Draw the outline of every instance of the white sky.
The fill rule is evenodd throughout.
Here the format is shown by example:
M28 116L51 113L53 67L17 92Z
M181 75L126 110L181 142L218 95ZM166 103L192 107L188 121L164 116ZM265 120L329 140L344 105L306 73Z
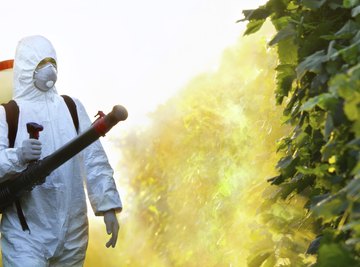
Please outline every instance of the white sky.
M101 0L63 0L59 1L37 0L1 0L0 5L1 14L0 19L1 30L0 53L0 61L13 58L18 40L25 36L39 34L48 38L54 45L58 55L59 75L57 85L58 91L81 99L87 109L91 114L102 108L106 113L114 104L123 104L129 111L129 118L125 124L130 125L144 123L147 113L155 109L158 104L163 102L180 89L193 77L203 72L215 69L224 49L235 43L244 30L245 23L234 23L242 17L242 10L254 8L266 2L262 0L180 0L176 1L162 0Z

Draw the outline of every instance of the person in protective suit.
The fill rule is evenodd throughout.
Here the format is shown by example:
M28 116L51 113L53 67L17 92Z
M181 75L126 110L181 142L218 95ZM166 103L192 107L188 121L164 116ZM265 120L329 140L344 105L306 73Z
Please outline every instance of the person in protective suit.
M22 209L30 231L23 231L15 207L11 206L4 211L1 222L1 238L3 266L39 267L46 266L83 266L88 240L88 227L84 186L85 181L90 202L96 215L104 217L107 233L112 235L106 246L115 246L119 228L116 213L121 211L122 205L113 177L113 172L101 144L98 140L51 173L43 184L37 186L30 192L23 195L20 199ZM29 162L39 159L52 153L77 136L72 118L63 98L58 94L54 85L57 79L57 60L55 51L51 43L45 38L41 36L31 36L22 39L18 44L14 61L14 91L13 98L19 106L19 113L18 130L13 148L9 148L8 131L4 108L0 105L0 177L24 170ZM79 121L79 132L85 131L91 126L91 122L82 104L78 99L73 99L76 105ZM44 130L40 134L39 140L29 139L25 124L29 122L35 122L43 126Z

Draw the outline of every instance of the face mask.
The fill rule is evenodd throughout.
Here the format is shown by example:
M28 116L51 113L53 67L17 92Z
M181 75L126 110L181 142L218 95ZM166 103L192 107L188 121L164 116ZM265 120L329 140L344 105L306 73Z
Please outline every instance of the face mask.
M52 88L57 80L57 71L54 66L50 63L49 63L34 72L34 83L35 87L42 91L47 91Z

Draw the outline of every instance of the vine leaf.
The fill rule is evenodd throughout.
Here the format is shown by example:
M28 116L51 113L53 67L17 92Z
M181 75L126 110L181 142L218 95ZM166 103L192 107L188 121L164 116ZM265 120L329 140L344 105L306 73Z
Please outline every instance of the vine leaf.
M321 108L325 110L331 110L335 107L338 102L338 100L336 96L330 93L324 93L322 94L311 98L302 105L300 109L302 111L308 111L312 110L315 106L319 106Z
M359 5L359 0L344 0L343 2L343 6L346 8L351 8L357 5L358 3Z
M356 6L358 7L353 8L351 12L352 17L354 17L354 18L358 15L360 14L360 6Z
M240 20L236 21L238 22L256 20L261 20L265 19L271 14L269 10L263 7L259 7L258 9L248 10L243 10L244 18Z
M319 254L318 261L316 265L318 267L329 267L348 266L359 267L359 263L352 257L350 252L340 244L330 243L332 244L325 244L319 247Z
M303 0L302 2L304 6L305 6L311 9L317 9L321 7L326 1L327 0Z
M301 79L306 72L309 72L318 73L321 71L322 63L326 61L327 61L327 57L324 51L322 50L318 51L311 55L305 58L305 60L300 63L296 69L298 79Z
M315 214L323 219L324 222L330 222L335 220L339 214L343 213L345 211L349 204L348 199L347 201L346 196L343 192L342 194L338 194L330 196L325 199L321 201L315 206L312 209Z
M278 43L283 40L293 36L297 33L296 32L294 28L290 23L288 26L278 32L275 36L269 43L270 46L272 46Z
M260 29L265 21L265 19L261 19L263 20L254 20L250 21L247 25L247 28L244 34L244 35L248 35L256 32Z

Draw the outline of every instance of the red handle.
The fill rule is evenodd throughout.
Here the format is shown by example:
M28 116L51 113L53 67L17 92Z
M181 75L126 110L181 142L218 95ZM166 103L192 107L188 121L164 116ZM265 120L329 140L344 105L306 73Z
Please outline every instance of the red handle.
M39 132L43 130L43 126L39 124L32 122L26 124L27 128L27 132L29 133L29 138L34 139L39 139Z

